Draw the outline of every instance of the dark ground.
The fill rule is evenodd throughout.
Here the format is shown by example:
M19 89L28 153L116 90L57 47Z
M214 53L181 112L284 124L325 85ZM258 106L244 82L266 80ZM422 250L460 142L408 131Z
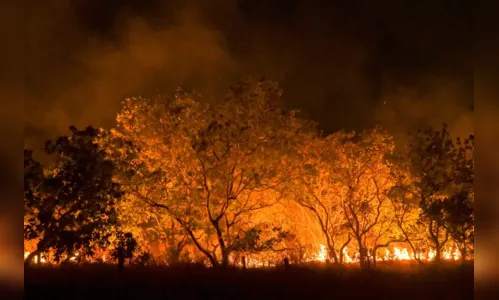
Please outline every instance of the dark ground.
M469 265L464 268L450 266L438 268L430 267L418 268L407 266L391 267L376 271L364 272L354 269L345 269L317 267L295 267L288 270L278 269L225 270L225 271L192 267L172 268L130 268L118 275L115 266L90 265L85 267L57 268L41 268L25 269L25 299L137 299L141 300L164 299L343 299L454 299L473 299L474 283L473 266Z

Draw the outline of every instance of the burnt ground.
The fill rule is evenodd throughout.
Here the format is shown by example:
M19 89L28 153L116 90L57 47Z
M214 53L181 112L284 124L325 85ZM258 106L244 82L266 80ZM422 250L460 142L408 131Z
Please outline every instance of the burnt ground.
M300 267L294 266L287 270L281 268L267 269L250 269L245 271L236 269L220 270L195 267L162 268L158 267L128 268L122 273L118 273L115 266L95 265L89 265L82 267L42 267L25 269L25 279L24 283L25 299L137 299L141 300L158 299L440 299L473 299L474 284L473 265L444 267L415 267L402 266L386 268L380 268L376 271L362 271L351 268L330 268L314 266Z

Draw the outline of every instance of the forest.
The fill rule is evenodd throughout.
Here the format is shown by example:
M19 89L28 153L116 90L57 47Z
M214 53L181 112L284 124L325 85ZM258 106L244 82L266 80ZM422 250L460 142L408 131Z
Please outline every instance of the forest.
M327 134L320 131L316 123L302 117L299 112L287 108L282 101L283 92L275 81L263 80L243 80L230 88L225 98L215 103L207 103L200 94L179 89L173 94L126 98L122 103L113 129L70 127L70 134L46 141L44 151L52 158L49 163L41 165L32 149L24 148L24 238L25 266L86 263L114 264L123 256L127 265L156 266L202 265L207 267L238 268L271 267L286 263L297 265L312 262L340 265L352 264L364 269L372 269L386 261L410 261L422 265L452 261L464 264L474 258L474 135L465 138L453 136L444 124L439 128L426 128L410 133L406 147L396 147L393 137L381 127L366 129L361 132L339 131Z

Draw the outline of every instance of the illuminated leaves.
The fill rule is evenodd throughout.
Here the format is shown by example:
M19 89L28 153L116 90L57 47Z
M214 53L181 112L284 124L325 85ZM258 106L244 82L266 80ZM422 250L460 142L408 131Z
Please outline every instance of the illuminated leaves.
M391 173L391 169L385 158L393 151L393 144L390 136L379 129L374 129L361 134L338 132L325 137L316 137L312 136L308 139L300 160L303 164L302 169L297 169L296 174L295 184L290 187L295 200L313 215L325 238L330 258L337 262L341 260L342 249L354 238L360 251L369 248L379 247L380 243L386 243L393 236L392 223L392 209L387 198L387 193L394 183Z
M160 218L170 218L176 221L200 251L204 253L214 265L226 264L229 253L235 249L236 237L252 228L252 217L257 211L271 207L279 201L278 187L289 178L286 172L289 168L285 157L292 154L296 144L300 142L299 135L308 125L297 120L294 114L283 111L278 105L281 94L274 83L262 81L258 82L244 82L233 88L224 101L214 106L204 105L197 101L195 95L182 92L173 97L158 97L149 99L135 98L124 101L122 110L117 118L117 126L103 142L109 146L109 155L115 158L121 169L121 174L115 177L123 186L131 203L127 214L137 220L149 208L143 208L144 204L157 213L164 214ZM123 141L129 142L127 149L123 149Z
M351 242L358 248L362 264L375 260L376 251L396 243L408 243L415 253L428 246L427 232L433 232L438 243L447 236L463 249L470 246L473 240L474 156L474 139L454 142L446 131L426 130L417 135L407 157L395 156L393 138L378 127L361 133L340 131L326 136L319 135L313 124L297 117L296 113L283 108L281 92L274 82L247 80L233 87L224 99L215 105L203 104L198 95L179 90L176 95L126 99L116 119L116 127L108 131L89 128L80 132L72 127L72 135L47 143L46 151L57 156L56 164L44 172L25 148L25 238L30 239L41 238L39 249L57 248L60 253L86 248L89 255L96 247L119 243L120 232L129 232L143 249L159 245L157 251L166 255L169 262L191 261L201 254L214 266L226 266L231 258L240 254L263 255L277 251L303 258L307 251L323 251L323 244L327 245L328 258L340 263ZM121 231L108 229L111 223Z

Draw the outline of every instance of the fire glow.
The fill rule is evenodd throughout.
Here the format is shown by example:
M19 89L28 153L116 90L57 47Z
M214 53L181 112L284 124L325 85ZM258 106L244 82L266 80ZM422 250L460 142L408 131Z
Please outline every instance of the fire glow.
M412 254L406 248L398 247L393 247L393 251L389 249L379 250L379 252L384 252L383 255L376 255L376 261L410 261L415 260ZM442 259L449 261L455 261L460 260L461 256L457 248L455 249L447 249L442 252ZM320 250L307 261L312 261L327 262L327 247L321 244L320 246ZM353 256L353 257L349 255L349 252L346 246L343 250L344 263L359 263L359 256L357 251ZM436 250L432 249L426 253L416 253L416 257L417 257L423 261L433 261L436 255ZM372 259L371 254L368 258Z
M378 254L376 257L376 262L395 261L413 261L415 260L412 254L407 248L399 247L393 247L393 249L389 249L387 248L378 250ZM319 262L326 263L328 259L327 247L321 243L317 252L305 258L303 262ZM442 252L442 259L448 261L458 261L461 257L460 253L457 248L453 249L447 249ZM349 264L354 263L359 263L359 255L357 250L352 256L347 246L343 250L343 263ZM270 266L276 264L270 264L267 262L256 258L248 257L246 260L246 266L250 268L254 268ZM422 261L429 262L434 260L436 255L436 251L432 249L425 253L417 253L416 257ZM49 263L46 257L40 255L40 262L36 256L34 259L34 264L45 264ZM68 260L71 262L76 262L78 255L77 253ZM24 252L24 258L28 257L31 252ZM235 263L233 260L234 265L241 266L241 262ZM104 255L101 260L106 263L105 255ZM367 256L372 260L372 255Z
M38 262L38 256L36 256L33 258L33 262L36 264L44 264L48 263L48 262L47 258L42 255L39 255L40 259ZM75 256L73 256L70 258L69 259L70 262L74 262L76 261L78 257L78 253L76 253ZM24 254L24 259L25 259L29 256L31 252L27 251L25 251Z

